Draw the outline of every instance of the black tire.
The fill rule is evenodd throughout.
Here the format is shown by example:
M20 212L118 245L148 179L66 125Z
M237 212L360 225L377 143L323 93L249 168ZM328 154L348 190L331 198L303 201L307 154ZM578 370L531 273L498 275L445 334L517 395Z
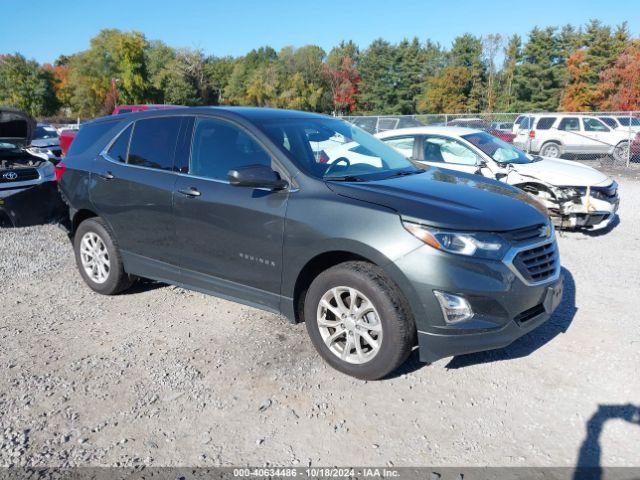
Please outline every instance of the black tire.
M103 220L98 217L94 217L86 220L81 223L76 230L73 242L76 261L77 266L82 277L86 284L93 290L104 295L115 295L129 288L134 283L134 278L124 271L122 259L115 239L109 231L107 226ZM83 266L81 258L81 250L80 246L83 238L87 233L94 233L101 239L106 248L110 265L106 280L102 283L95 282L88 274Z
M630 154L629 148L630 148L628 141L621 141L614 149L612 156L615 161L619 163L626 163Z
M396 369L406 360L415 344L416 332L415 324L406 300L398 288L379 267L369 263L360 261L350 261L332 267L319 274L310 285L305 298L304 315L307 331L315 348L325 361L337 370L357 378L367 380L376 380L384 377ZM374 306L379 315L382 328L382 341L376 355L365 363L358 364L350 363L338 357L324 342L317 319L318 307L324 294L338 286L351 287L364 294Z
M563 154L562 150L562 146L557 142L553 141L549 141L544 143L540 149L540 153L538 153L542 156L546 156L550 158L561 158L562 154ZM550 147L556 147L558 152L557 156L553 156L545 155L545 149L549 148Z

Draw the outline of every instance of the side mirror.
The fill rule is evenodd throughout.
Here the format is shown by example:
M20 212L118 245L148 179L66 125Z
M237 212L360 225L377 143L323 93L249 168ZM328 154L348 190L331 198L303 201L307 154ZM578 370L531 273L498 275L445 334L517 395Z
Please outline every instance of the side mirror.
M288 187L288 182L280 178L279 174L271 169L271 167L264 165L252 165L228 171L227 177L232 186L248 187L255 188L265 188L273 190L282 190Z

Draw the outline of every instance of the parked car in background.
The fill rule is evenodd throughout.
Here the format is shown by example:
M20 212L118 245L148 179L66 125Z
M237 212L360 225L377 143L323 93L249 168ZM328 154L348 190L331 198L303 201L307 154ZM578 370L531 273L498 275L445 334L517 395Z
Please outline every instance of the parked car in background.
M366 132L342 120L318 114L260 108L194 108L102 118L82 127L63 164L67 167L59 184L69 204L74 248L80 274L89 287L102 294L116 294L131 286L135 275L176 284L282 314L294 321L304 321L315 349L334 368L359 378L378 379L390 373L405 361L417 343L422 361L505 346L547 321L562 299L561 265L554 232L543 207L520 190L493 180L458 172L435 169L424 170ZM331 163L323 163L314 148L351 144L358 147L358 157L339 156Z
M361 117L352 117L349 121L355 125L370 133L374 133L401 128L405 128L418 126L422 126L424 124L413 117L407 116L363 116Z
M489 127L497 131L513 133L512 132L514 124L513 122L492 122Z
M59 136L59 141L61 149L61 156L66 156L71 144L76 136L79 130L63 130Z
M26 113L12 108L0 107L0 226L26 226L56 221L64 217L67 211L58 191L56 181L56 169L51 161L41 155L34 155L29 148L32 136L37 127L35 121Z
M547 208L556 226L563 228L601 229L610 224L615 217L619 203L617 183L602 173L588 166L573 161L530 155L505 142L480 130L454 127L423 127L381 133L376 136L407 157L426 165L485 176L517 187L532 195Z
M52 125L41 123L37 123L30 144L28 148L30 153L39 157L50 160L54 164L58 163L62 155L58 132Z
M167 109L178 108L183 107L179 105L161 104L142 104L140 105L120 105L116 106L112 113L112 115L124 114L128 113L144 111L151 110L162 110Z
M510 131L494 128L491 124L484 120L479 118L460 118L458 119L454 119L446 123L447 126L457 127L472 128L485 131L508 143L512 143L516 135Z
M532 153L548 157L558 158L564 155L592 155L605 156L610 155L617 161L626 161L630 145L628 132L612 129L599 119L594 116L570 114L536 114L531 116L530 126L528 130L521 127L516 136L513 143L518 147Z
M636 117L625 116L619 115L614 115L610 116L599 116L597 117L610 127L617 130L622 130L626 132L630 131L634 133L640 132L640 118Z

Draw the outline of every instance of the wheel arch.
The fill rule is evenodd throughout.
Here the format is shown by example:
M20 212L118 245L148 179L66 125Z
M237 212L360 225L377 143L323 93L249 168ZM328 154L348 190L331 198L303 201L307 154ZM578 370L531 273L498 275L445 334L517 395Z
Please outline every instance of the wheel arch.
M71 233L74 235L78 227L82 222L90 218L98 217L97 213L89 209L80 209L74 213L72 218Z

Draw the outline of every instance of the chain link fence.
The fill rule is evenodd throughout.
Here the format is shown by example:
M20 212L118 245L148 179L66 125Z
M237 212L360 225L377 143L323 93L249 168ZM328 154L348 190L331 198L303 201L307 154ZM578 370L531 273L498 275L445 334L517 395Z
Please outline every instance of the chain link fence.
M388 115L378 116L347 116L341 117L371 133L423 126L434 126L464 127L486 131L499 138L514 145L531 154L575 160L598 161L604 164L640 168L640 111L627 112L561 112L461 114Z

